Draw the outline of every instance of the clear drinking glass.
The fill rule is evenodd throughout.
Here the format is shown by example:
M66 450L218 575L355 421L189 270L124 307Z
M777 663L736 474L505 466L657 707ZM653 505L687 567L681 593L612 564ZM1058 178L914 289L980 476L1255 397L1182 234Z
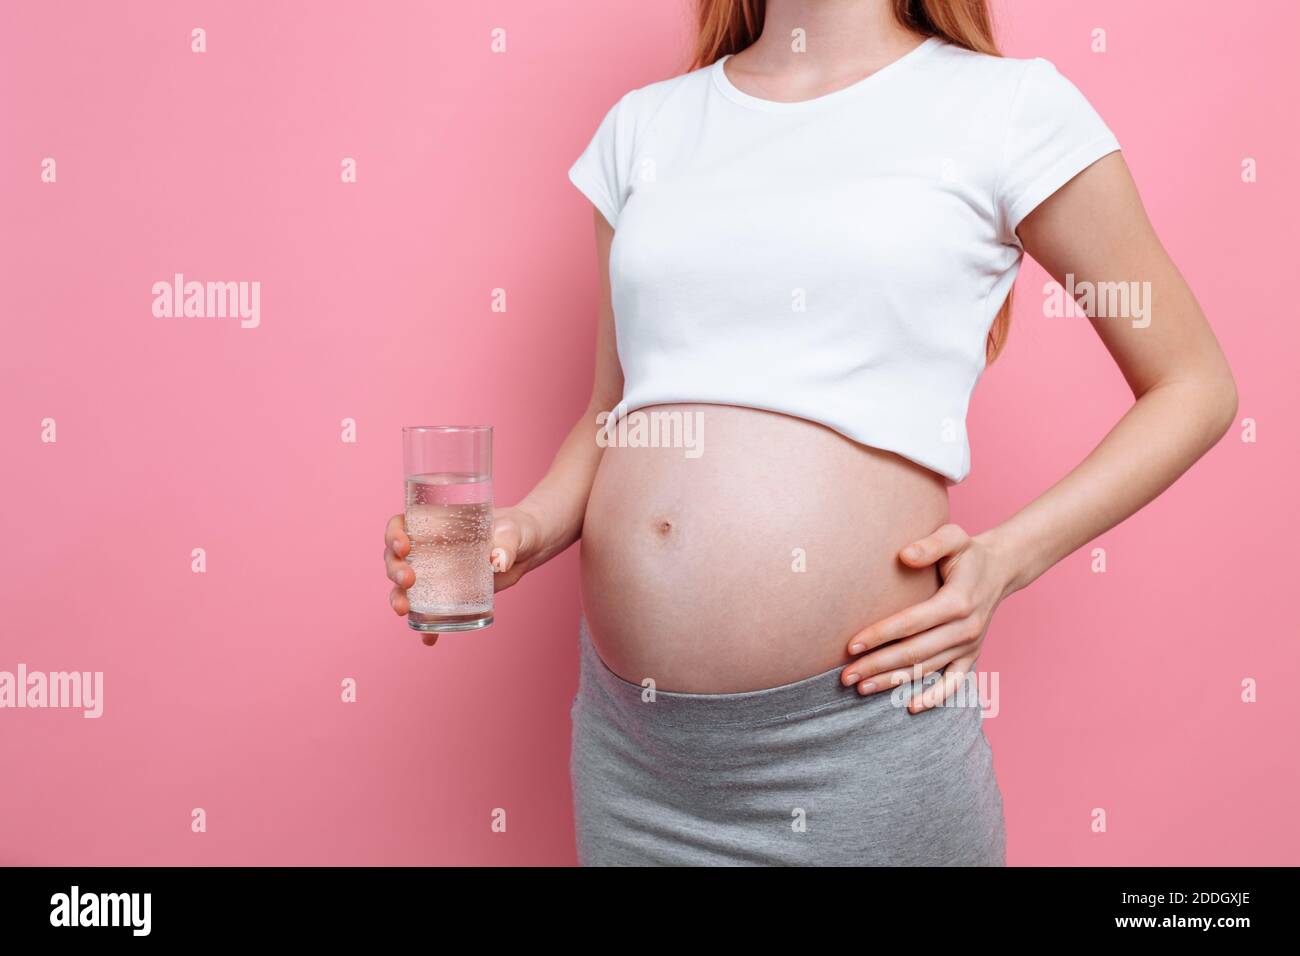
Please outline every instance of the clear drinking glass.
M472 630L488 626L493 622L493 574L490 562L493 521L492 476L492 430L490 426L404 426L405 522L412 549L407 559L415 573L415 582L407 591L410 608L407 624L415 630L440 632Z

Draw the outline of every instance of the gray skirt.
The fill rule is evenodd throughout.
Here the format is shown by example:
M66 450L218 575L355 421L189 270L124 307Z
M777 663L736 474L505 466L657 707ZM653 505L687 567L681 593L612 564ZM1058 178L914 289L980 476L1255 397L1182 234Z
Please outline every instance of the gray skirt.
M748 693L690 694L653 691L625 681L608 669L596 652L584 618L580 627L581 677L571 714L573 723L571 768L579 862L584 865L843 865L1003 866L1005 841L1002 802L978 704L939 707L912 715L889 690L865 698L838 682L842 667L787 685ZM974 701L972 672L966 697Z

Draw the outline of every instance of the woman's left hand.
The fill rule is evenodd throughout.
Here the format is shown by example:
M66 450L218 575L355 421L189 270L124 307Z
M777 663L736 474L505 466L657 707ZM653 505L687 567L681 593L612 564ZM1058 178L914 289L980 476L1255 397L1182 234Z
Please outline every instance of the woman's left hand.
M947 523L928 536L903 548L899 557L907 566L918 569L937 564L943 586L928 600L898 612L858 632L849 642L848 653L858 658L845 667L841 680L846 686L856 684L861 695L892 689L907 681L920 682L923 677L947 667L942 679L922 693L913 693L908 708L914 714L943 702L958 688L976 662L993 611L1008 593L1012 575L1006 561L984 536L970 537L961 527Z

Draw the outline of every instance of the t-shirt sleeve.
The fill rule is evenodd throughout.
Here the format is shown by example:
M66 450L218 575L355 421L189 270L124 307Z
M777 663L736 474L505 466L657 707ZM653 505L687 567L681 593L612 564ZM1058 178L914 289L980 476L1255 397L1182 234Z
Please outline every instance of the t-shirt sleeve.
M1015 230L1030 212L1072 178L1100 158L1121 148L1117 139L1083 94L1046 59L1031 59L1013 97L996 200L1003 241L1019 244Z
M589 144L569 170L569 179L593 204L603 215L611 226L615 227L629 189L633 139L632 120L628 104L629 96L624 96L606 114Z

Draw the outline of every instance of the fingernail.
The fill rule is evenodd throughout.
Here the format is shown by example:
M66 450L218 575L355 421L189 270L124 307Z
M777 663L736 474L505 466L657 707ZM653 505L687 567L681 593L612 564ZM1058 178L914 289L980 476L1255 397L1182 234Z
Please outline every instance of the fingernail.
M872 691L876 688L876 684L873 682L867 682L860 687L863 694L868 693Z
M850 672L844 675L843 680L846 685L851 684L856 682L858 678L858 675L852 672Z
M498 548L492 550L490 558L494 571L499 573L505 569L506 559L506 554L503 549Z
M905 555L910 558L916 558L920 556L920 548L916 546L908 546L905 550Z
M855 643L849 647L850 653L860 653L865 650L864 644L859 643Z

